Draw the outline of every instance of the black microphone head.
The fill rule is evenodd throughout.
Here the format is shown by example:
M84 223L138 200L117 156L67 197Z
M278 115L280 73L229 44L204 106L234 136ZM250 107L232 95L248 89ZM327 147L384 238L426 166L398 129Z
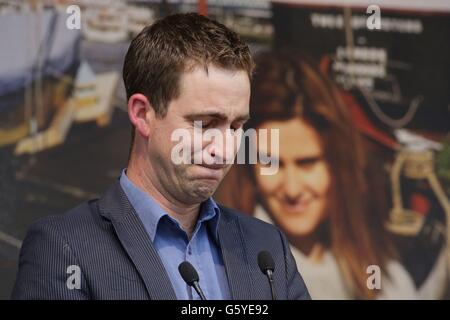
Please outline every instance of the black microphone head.
M264 274L266 274L267 270L271 270L273 272L275 268L275 264L271 254L267 251L260 251L258 255L258 264L261 270Z
M195 268L187 261L185 261L179 264L178 268L179 272L185 282L191 287L194 283L199 281L199 276Z

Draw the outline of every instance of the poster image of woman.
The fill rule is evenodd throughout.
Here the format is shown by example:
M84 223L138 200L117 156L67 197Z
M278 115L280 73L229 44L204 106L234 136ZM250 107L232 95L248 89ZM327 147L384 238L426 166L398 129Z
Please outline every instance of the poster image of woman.
M426 288L417 288L407 271L398 260L389 234L385 227L388 210L379 168L373 168L373 159L355 125L348 107L344 103L336 86L316 68L314 63L301 53L290 50L281 50L270 52L260 53L256 59L256 71L252 82L251 117L245 128L279 130L279 150L261 150L278 158L279 168L275 175L260 175L261 164L234 165L215 197L222 203L239 209L267 222L275 224L286 234L298 266L313 299L394 299L439 298L443 293L446 281L438 274L430 274ZM381 286L375 289L368 284L370 265L381 270ZM259 143L256 148L267 148Z

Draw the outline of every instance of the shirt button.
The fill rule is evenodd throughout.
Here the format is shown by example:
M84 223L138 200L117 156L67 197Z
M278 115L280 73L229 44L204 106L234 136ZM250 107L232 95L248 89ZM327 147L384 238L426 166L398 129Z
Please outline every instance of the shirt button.
M191 255L192 254L192 250L189 246L188 250L188 254Z

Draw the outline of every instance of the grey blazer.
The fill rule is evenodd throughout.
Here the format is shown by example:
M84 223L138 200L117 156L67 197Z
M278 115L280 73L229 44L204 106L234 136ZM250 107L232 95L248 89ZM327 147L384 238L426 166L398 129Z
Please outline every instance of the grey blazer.
M164 300L177 299L161 260L152 243L144 227L117 181L100 198L86 202L62 215L46 217L34 223L29 230L21 248L18 273L11 299L155 299ZM310 299L308 291L302 278L299 273L285 237L278 229L271 225L224 207L220 206L221 212L219 223L219 240L232 298L238 300L272 299L268 280L259 269L257 262L257 256L260 251L267 250L272 254L275 262L274 276L278 299ZM74 286L72 275L78 275L80 288Z

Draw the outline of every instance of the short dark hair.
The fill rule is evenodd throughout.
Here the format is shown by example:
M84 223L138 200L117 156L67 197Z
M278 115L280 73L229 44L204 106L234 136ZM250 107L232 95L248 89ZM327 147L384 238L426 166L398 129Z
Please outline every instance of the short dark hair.
M241 40L237 34L221 24L204 16L194 13L185 13L168 16L143 29L132 41L125 58L123 70L123 76L128 100L134 93L142 93L148 98L158 116L164 117L167 111L168 103L179 95L179 80L182 73L194 67L203 66L207 72L207 66L211 64L225 69L246 71L251 80L254 64L248 46Z

